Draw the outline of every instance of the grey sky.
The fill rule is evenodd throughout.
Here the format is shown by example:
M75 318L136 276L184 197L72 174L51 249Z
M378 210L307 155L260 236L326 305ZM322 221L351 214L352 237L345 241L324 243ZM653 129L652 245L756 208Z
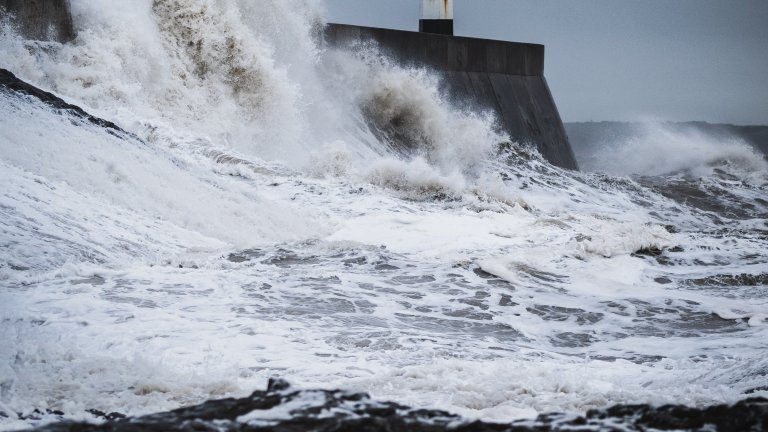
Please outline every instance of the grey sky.
M546 44L546 75L564 121L661 119L666 120L697 120L742 124L768 124L768 0L455 0L456 33L461 35ZM417 30L420 0L326 0L330 21L411 30Z

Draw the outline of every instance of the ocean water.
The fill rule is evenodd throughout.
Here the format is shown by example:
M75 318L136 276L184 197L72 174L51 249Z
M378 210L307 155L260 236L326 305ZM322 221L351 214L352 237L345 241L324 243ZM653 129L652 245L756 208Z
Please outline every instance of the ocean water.
M594 152L584 172L565 171L546 163L535 151L511 142L496 129L493 116L450 107L439 90L439 77L426 70L400 68L367 45L354 52L336 52L317 42L325 17L322 2L309 0L71 0L78 38L68 45L23 41L5 21L0 32L0 65L28 81L117 124L130 133L113 133L14 93L0 94L0 412L29 414L58 409L69 419L91 419L88 408L135 415L179 407L218 397L247 395L277 375L302 388L345 388L408 405L443 409L469 417L505 421L553 411L578 412L619 403L679 403L698 407L768 394L768 164L764 156L737 139L721 142L699 133L680 136L657 125L642 139ZM0 416L0 429L14 430L58 418L43 414L30 421ZM409 141L407 148L371 126L395 121Z

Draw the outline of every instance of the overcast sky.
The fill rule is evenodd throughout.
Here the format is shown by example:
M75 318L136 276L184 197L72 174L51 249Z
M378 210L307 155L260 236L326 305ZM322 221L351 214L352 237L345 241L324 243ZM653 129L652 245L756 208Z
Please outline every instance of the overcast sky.
M697 120L742 124L768 124L768 0L455 0L455 28L458 35L546 44L546 76L564 121L664 119L669 120ZM417 31L421 0L325 0L331 22L347 23Z

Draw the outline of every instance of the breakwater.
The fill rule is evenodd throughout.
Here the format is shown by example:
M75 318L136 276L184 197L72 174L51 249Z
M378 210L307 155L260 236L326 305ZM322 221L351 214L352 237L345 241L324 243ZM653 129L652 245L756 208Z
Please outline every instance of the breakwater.
M570 169L577 169L577 164L561 119L544 75L545 50L543 45L490 40L336 24L329 24L326 28L326 40L332 47L351 48L361 43L375 42L384 53L406 66L427 67L439 73L445 90L454 104L472 109L490 110L496 114L500 127L515 141L535 145L543 156L554 165Z
M501 41L335 24L328 24L325 34L327 42L336 47L348 47L361 42L375 42L384 53L405 65L429 68L439 72L444 88L454 104L474 110L489 110L496 115L500 127L514 141L535 145L543 156L552 164L569 169L578 169L577 164L561 119L544 75L544 45ZM0 0L0 10L5 15L11 16L20 33L29 39L64 42L72 40L75 34L68 0Z

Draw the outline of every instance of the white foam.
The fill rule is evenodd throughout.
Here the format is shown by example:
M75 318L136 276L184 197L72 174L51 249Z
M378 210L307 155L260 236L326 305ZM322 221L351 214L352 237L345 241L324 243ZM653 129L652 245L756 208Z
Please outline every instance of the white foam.
M72 0L79 39L68 45L30 43L2 32L0 52L14 73L121 125L139 138L116 135L27 99L0 94L0 214L0 369L0 406L5 411L64 410L68 418L81 418L85 409L142 414L227 395L244 396L279 374L302 386L341 387L371 391L373 396L495 420L529 417L545 411L580 411L616 403L683 403L695 405L733 401L765 383L765 294L754 287L689 286L690 281L720 275L765 274L764 221L719 219L663 197L629 179L569 172L550 166L534 152L510 143L509 161L494 154L504 136L495 132L493 117L449 106L435 76L424 70L399 68L368 46L351 53L321 50L314 37L323 7L311 1L170 0L162 2ZM655 173L708 166L725 156L754 175L754 182L739 183L736 199L749 203L765 193L765 180L738 142L718 147L697 137L683 137L673 158L648 162L627 161L621 172ZM383 128L406 113L411 144L402 149ZM663 251L668 265L634 253ZM673 139L659 131L655 155ZM0 428L17 428L19 423L7 418Z

